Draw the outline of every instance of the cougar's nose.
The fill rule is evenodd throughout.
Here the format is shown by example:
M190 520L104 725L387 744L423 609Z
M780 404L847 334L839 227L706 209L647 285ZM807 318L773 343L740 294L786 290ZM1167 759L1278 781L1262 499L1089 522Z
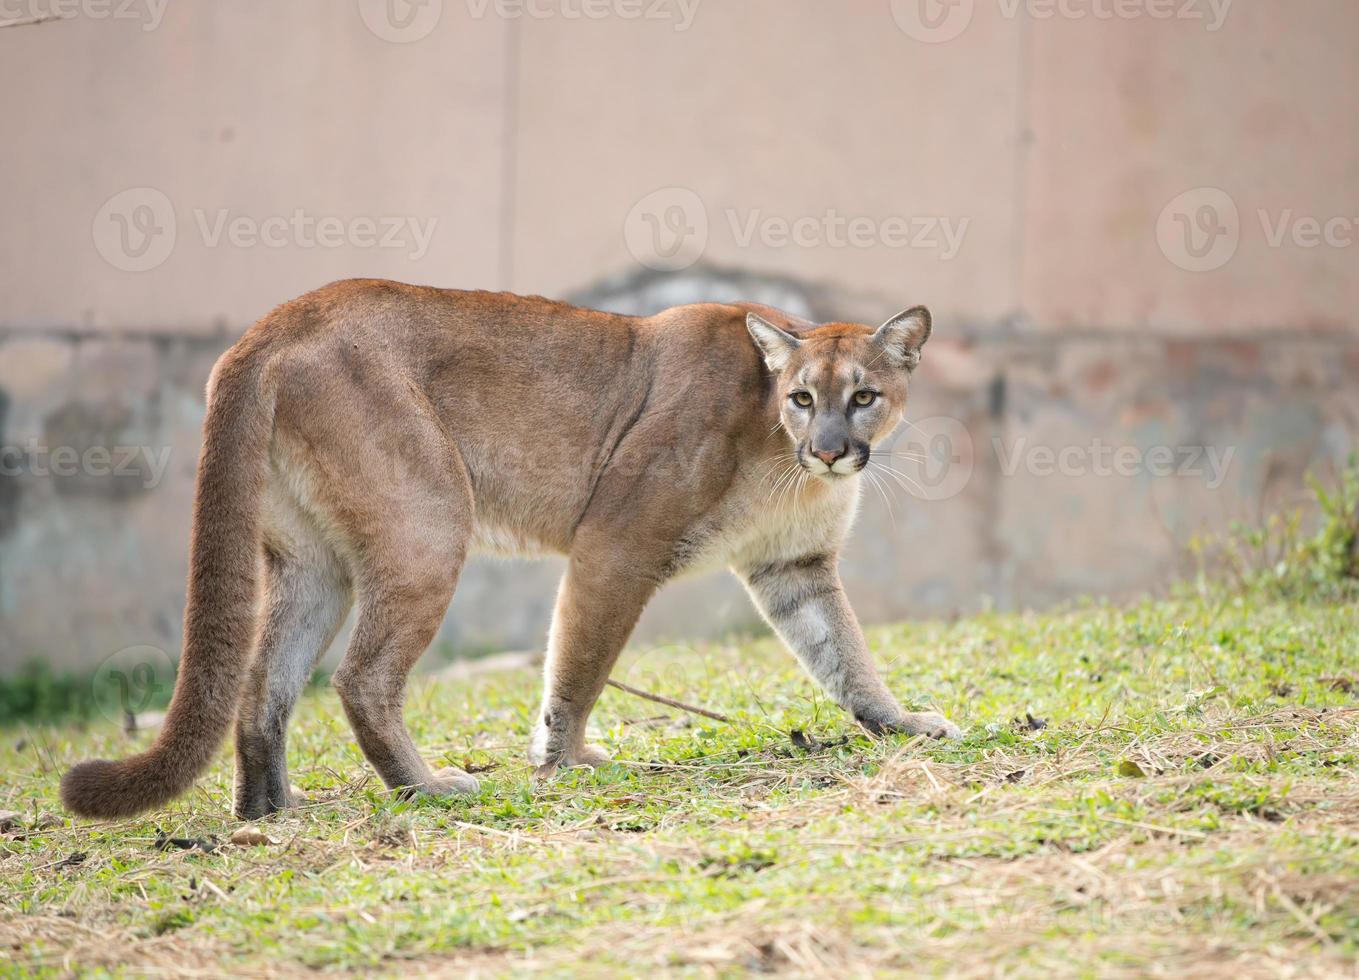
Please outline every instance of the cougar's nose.
M845 455L847 448L843 446L838 449L829 451L814 451L813 455L829 466L833 465L836 461Z

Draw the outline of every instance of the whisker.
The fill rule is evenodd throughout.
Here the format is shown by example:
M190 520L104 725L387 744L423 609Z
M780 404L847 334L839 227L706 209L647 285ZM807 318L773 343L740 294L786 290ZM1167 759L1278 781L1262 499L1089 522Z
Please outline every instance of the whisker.
M903 416L901 422L917 432L928 441L931 439L931 436L910 420Z
M760 477L761 481L770 477L771 474L782 465L791 460L796 459L797 455L794 451L775 455L764 462Z
M781 507L788 490L797 479L797 472L796 468L791 467L780 480L776 488L777 492L777 497L774 503L775 507Z
M886 507L887 507L894 532L897 530L894 512L889 498L881 483L881 479L869 469L865 468L863 472L883 500Z
M876 461L870 460L864 471L866 473L870 472L875 469L887 474L895 476L895 474L891 474L888 468L881 463ZM898 489L901 485L894 480L894 484L885 484L889 486L895 485Z
M771 479L771 485L768 493L766 497L766 504L770 503L776 495L779 487L788 476L790 469L785 469L780 471L776 477Z
M800 468L800 464L795 463L790 465L788 469L782 472L777 480L774 484L767 498L767 503L774 498L777 492L779 499L780 504L787 485L794 481Z
M909 460L923 463L927 461L927 457L924 454L906 451L890 451L870 451L870 456L877 457L900 457Z
M908 480L914 480L910 476L892 467L877 461L873 461L873 465L876 465L879 469L888 474L899 479Z
M922 486L912 478L880 462L872 461L870 464L877 467L896 481L905 490L923 499L927 499L928 495Z
M800 519L801 509L802 492L806 485L807 481L811 478L811 474L804 468L794 491L794 514L795 520Z

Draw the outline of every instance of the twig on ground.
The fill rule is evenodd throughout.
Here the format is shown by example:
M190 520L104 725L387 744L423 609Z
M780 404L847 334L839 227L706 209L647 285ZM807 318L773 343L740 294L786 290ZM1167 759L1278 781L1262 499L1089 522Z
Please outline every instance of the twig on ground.
M611 679L606 683L625 692L641 698L729 724L732 720L724 714L701 707L690 705L680 701L663 696L649 693Z

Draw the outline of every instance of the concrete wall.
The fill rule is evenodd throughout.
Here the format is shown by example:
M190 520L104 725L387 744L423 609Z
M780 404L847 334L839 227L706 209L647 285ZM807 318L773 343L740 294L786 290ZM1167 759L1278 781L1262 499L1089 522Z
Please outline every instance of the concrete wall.
M640 312L694 299L757 298L819 317L876 320L918 301L936 310L936 325L901 446L930 455L888 506L872 489L844 572L858 609L871 620L975 607L1043 605L1086 591L1124 595L1159 586L1178 570L1190 534L1296 500L1304 469L1330 467L1353 448L1359 403L1359 7L1347 0L1288 5L1251 0L900 0L834 5L807 0L424 0L232 0L13 0L0 19L42 18L55 2L65 19L0 30L0 90L8 95L0 174L0 671L34 657L77 666L140 642L176 650L202 386L214 357L270 306L324 282L354 274L562 296ZM467 571L444 635L462 647L537 645L551 605L555 566L482 562ZM644 637L719 631L753 620L740 590L718 579L676 585L646 615Z

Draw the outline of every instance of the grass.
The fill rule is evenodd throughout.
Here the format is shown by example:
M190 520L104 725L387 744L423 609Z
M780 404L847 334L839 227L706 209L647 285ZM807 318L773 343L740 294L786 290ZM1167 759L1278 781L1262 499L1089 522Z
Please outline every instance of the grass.
M189 796L143 820L88 825L64 818L55 795L60 772L79 758L127 754L144 741L104 722L0 731L0 809L20 814L0 841L0 974L85 972L256 975L326 970L397 972L734 975L772 971L841 976L879 973L998 975L1353 976L1359 934L1359 606L1199 596L1119 608L1091 605L1047 615L998 615L870 630L870 641L904 701L941 707L968 732L957 744L868 738L815 690L773 639L626 654L616 678L731 715L727 725L606 690L594 717L597 739L616 751L617 764L534 784L523 753L539 680L529 669L414 684L407 710L413 732L431 760L480 771L481 793L464 800L397 802L375 782L354 744L332 691L309 693L294 727L289 761L310 803L258 825L275 843L231 845L229 752ZM216 840L215 850L157 850L158 835Z

